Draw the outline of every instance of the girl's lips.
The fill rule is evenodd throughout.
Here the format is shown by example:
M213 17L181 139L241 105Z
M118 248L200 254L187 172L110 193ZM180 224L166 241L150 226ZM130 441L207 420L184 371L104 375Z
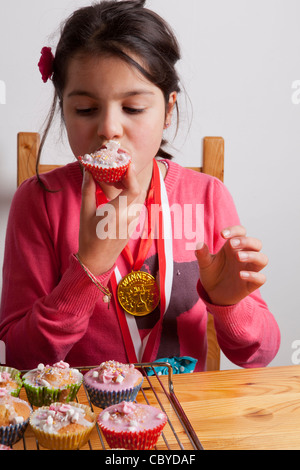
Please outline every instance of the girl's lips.
M130 155L128 151L127 151L124 149L120 148L116 151L120 154L125 153L128 155ZM103 145L94 152L92 153L96 153L107 148L106 145Z
M120 148L119 150L118 148L118 153L122 154L120 153L126 153L128 156L129 154L130 153L125 150Z

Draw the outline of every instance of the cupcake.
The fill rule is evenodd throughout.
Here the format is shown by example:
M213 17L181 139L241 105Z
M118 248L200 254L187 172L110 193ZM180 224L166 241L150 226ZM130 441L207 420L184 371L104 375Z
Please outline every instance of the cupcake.
M131 158L128 153L121 149L120 148L120 142L111 141L94 153L88 154L78 157L78 159L83 166L91 173L97 182L114 183L120 181L125 174L131 162Z
M167 415L158 409L149 405L134 403L123 402L118 404L108 407L99 414L97 421L110 449L121 448L129 450L148 450L154 448L163 429L167 422Z
M143 375L135 368L133 364L124 364L114 361L107 361L87 372L84 377L84 384L88 392L91 401L96 407L105 408L110 405L124 401L134 401L143 383Z
M68 402L74 399L82 383L83 375L76 369L70 368L68 363L61 361L52 366L41 364L39 364L37 368L27 372L23 377L23 383L29 402L35 406L49 405L54 402Z
M18 398L13 396L4 388L0 388L0 444L6 446L10 446L19 440L23 435L28 425L30 414L32 410L28 403Z
M22 386L22 381L19 370L10 367L4 366L0 366L0 388L6 388L11 395L17 397L19 396L19 393Z
M96 423L96 415L92 412L88 406L73 402L64 404L60 403L54 403L47 407L43 406L34 411L30 418L30 424L36 438L41 446L53 450L73 450L78 449L83 446L87 442L92 431Z

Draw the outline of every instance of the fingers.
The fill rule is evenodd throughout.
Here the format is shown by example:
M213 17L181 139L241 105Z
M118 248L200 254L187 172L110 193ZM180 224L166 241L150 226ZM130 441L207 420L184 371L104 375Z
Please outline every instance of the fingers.
M237 237L246 236L246 230L243 226L239 225L235 226L228 227L222 230L221 235L222 235L224 239L232 239L233 237Z
M114 185L118 191L118 195L113 199L97 208L95 195L96 189L96 185L91 174L85 171L82 186L82 199L80 219L79 242L78 254L83 263L95 274L106 272L115 261L127 244L128 239L135 229L138 223L141 207L142 207L146 196L141 189L136 176L134 168L130 165L127 173L118 187Z
M230 241L230 245L235 249L252 249L255 251L260 251L262 247L261 241L255 238L247 237L246 230L243 226L234 226L224 229L221 233L223 238Z
M258 284L265 282L265 276L263 275L257 276L258 273L268 265L268 257L263 253L261 253L262 247L262 242L256 238L246 236L246 229L241 226L233 226L222 231L222 236L227 239L230 247L236 254L238 261L244 265L244 270L242 270L240 274L241 278L253 281Z
M83 176L82 189L81 216L90 217L94 216L96 211L95 187L95 183L93 177L88 171L84 170Z
M251 252L245 251L241 251L237 253L238 260L242 263L246 263L250 266L257 267L257 270L260 270L264 268L268 263L268 257L264 254L259 252L249 251Z
M259 272L247 271L240 271L240 278L245 281L246 281L253 286L250 291L252 291L262 286L266 281L266 277L263 273Z
M125 176L122 181L124 189L120 195L127 198L127 204L128 206L134 202L140 203L138 202L142 201L143 203L146 195L146 191L142 191L137 179L135 169L133 164L131 164L128 169Z
M247 249L249 250L260 251L261 245L258 240L245 236L247 235L246 230L243 226L233 226L225 229L221 232L221 236L228 241L229 246L236 251L241 250Z
M201 243L197 244L195 253L200 269L204 269L208 268L211 264L213 260L213 256L211 255L207 246L205 243Z
M118 220L121 224L123 232L123 238L126 232L126 238L131 236L135 229L139 219L140 215L146 196L146 191L142 190L136 176L136 174L133 163L129 167L127 172L121 183L124 190L113 200L109 202L114 205Z

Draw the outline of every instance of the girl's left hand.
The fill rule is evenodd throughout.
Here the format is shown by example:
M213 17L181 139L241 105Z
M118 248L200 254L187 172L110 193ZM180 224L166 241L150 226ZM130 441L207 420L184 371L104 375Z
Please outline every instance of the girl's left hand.
M207 245L203 244L198 246L195 253L198 261L200 273L200 280L202 285L209 297L212 303L216 305L232 305L237 303L257 289L261 287L266 281L266 276L260 271L267 265L268 261L267 256L261 253L262 245L258 239L246 236L246 231L244 227L240 226L233 226L223 230L221 234L226 242L218 253L214 255L210 254Z

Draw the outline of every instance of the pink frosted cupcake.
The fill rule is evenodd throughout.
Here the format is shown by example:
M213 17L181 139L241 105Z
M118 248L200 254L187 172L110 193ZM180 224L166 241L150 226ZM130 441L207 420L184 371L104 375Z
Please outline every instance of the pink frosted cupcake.
M84 384L88 392L91 401L96 407L105 408L113 404L119 403L123 401L134 401L143 383L143 375L135 368L133 364L123 364L116 361L106 361L99 366L88 371L84 376Z
M131 162L131 158L128 153L121 149L119 142L109 141L106 146L93 153L78 157L78 159L83 166L91 173L97 182L115 183L121 180L125 174Z
M167 416L160 410L154 407L144 404L129 402L123 402L116 405L112 405L101 412L98 417L97 421L110 448L112 449L121 448L129 450L148 450L154 448L163 429L167 422Z
M12 448L8 446L1 444L0 445L0 450L12 450Z

